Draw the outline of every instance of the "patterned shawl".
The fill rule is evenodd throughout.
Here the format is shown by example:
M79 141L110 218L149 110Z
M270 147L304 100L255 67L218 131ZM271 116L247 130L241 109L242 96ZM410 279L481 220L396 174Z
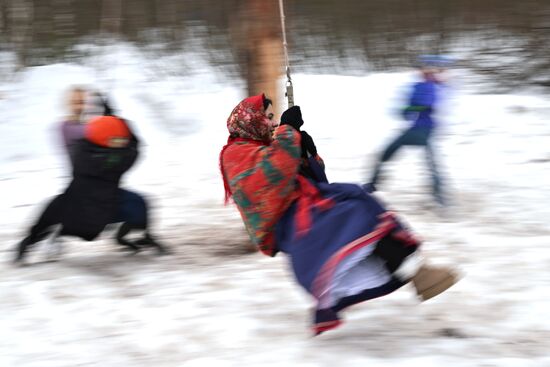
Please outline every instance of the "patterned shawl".
M297 190L298 170L301 162L300 155L300 134L288 125L277 127L273 139L270 134L269 120L265 115L263 108L263 94L245 99L235 108L229 117L227 125L230 136L227 144L220 153L220 167L226 191L226 199L232 196L237 205L251 239L265 254L274 255L276 251L274 240L275 225L294 200L300 195Z

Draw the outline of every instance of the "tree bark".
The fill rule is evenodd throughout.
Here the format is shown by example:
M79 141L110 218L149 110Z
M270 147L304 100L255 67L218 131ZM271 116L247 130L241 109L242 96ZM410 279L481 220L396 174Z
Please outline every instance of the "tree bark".
M231 24L231 34L239 55L240 62L247 85L248 96L263 93L274 101L275 110L280 113L283 107L282 102L283 93L278 81L283 74L283 48L281 35L278 0L247 0L242 2L237 15Z
M9 41L12 45L17 55L18 63L17 70L24 68L27 64L27 51L31 44L33 27L34 13L34 8L32 0L10 0L8 7L8 18L10 22L10 37Z
M57 39L70 37L75 35L75 12L73 6L74 0L56 0L54 3L54 10L53 14L54 26L54 33Z
M3 42L7 42L8 27L7 12L6 0L0 0L0 42L5 43Z
M103 33L120 34L122 19L122 0L102 0L102 7L100 23L100 32Z

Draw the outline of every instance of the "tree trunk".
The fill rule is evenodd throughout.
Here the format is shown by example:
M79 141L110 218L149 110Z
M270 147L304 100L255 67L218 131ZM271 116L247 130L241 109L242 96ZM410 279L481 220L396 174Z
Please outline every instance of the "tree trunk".
M0 0L0 42L3 43L7 42L8 27L7 14L7 7L6 0Z
M54 3L54 10L53 14L54 26L54 32L56 39L68 38L75 35L75 12L73 6L73 0L56 0Z
M30 46L32 39L34 12L33 2L29 0L10 0L8 8L9 14L7 18L10 20L10 42L17 55L18 61L17 69L23 69L27 64L27 51Z
M100 23L100 32L103 33L120 34L122 18L122 0L102 0L102 7Z
M246 0L242 4L238 13L231 25L231 34L239 55L240 62L247 85L247 92L248 96L263 93L273 100L275 109L279 112L287 105L282 103L283 94L279 84L279 80L283 73L283 53L278 4L277 0Z

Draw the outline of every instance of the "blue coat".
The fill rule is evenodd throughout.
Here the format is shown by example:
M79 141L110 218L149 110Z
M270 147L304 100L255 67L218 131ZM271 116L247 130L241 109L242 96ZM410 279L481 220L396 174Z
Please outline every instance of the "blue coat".
M409 106L405 110L405 118L413 120L412 128L417 128L430 129L434 128L436 124L432 116L437 101L438 87L437 83L430 81L423 81L415 84L410 98Z

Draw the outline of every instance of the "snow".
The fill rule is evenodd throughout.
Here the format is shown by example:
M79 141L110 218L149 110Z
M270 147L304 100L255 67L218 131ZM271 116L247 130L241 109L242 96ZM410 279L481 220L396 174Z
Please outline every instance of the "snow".
M461 282L440 297L420 305L409 288L348 310L343 327L313 339L308 331L312 301L294 282L284 255L272 259L246 252L246 237L236 209L222 206L223 190L218 170L218 154L226 139L225 120L242 95L241 88L205 65L199 54L187 56L190 68L185 75L155 74L150 61L129 45L117 45L118 53L103 57L114 67L98 69L95 61L85 65L59 64L27 69L15 80L2 85L0 136L0 239L0 366L330 366L550 366L550 322L546 311L550 309L549 236L550 153L546 150L550 127L546 120L550 106L544 95L482 95L461 86L457 71L440 116L443 124L436 143L453 206L442 214L431 202L422 151L407 149L392 162L380 198L400 213L425 241L424 251L434 263L457 265L464 276ZM146 194L151 200L155 232L175 253L165 258L146 254L131 257L117 251L109 231L93 243L64 239L64 254L58 262L45 262L46 244L31 254L32 266L15 267L10 264L11 250L46 200L62 190L69 176L55 126L63 114L61 98L71 83L111 89L110 95L121 114L132 121L143 141L143 155L124 180L124 186ZM380 150L405 126L397 112L413 74L406 72L347 77L335 75L294 75L295 99L302 106L306 130L314 137L332 181L364 183ZM178 61L163 58L154 65Z

